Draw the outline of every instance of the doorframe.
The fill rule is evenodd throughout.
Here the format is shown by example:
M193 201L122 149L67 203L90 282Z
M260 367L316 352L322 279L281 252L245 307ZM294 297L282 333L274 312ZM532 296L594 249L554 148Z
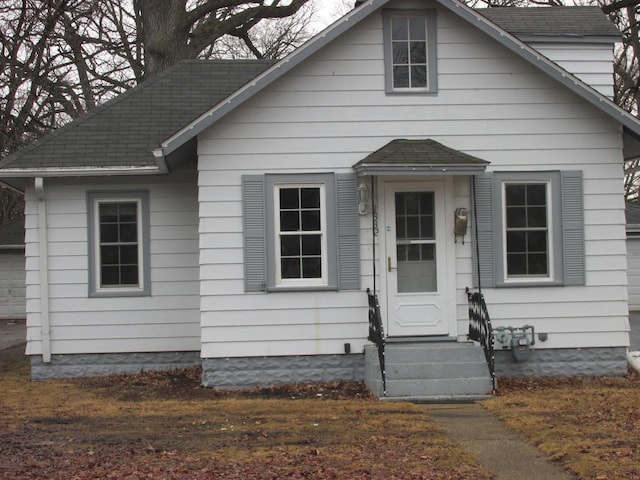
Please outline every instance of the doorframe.
M385 333L387 337L393 338L389 333L390 318L388 312L389 303L388 298L387 266L386 213L386 204L385 200L388 189L387 184L404 183L408 185L416 185L416 188L428 188L427 184L439 184L442 190L444 218L444 261L445 269L443 290L442 294L446 307L448 331L447 337L454 339L459 338L457 322L456 281L457 272L456 259L456 251L453 232L454 208L454 182L452 176L427 176L423 177L409 176L378 177L376 199L379 230L378 238L379 242L379 261L380 269L379 286L380 296L379 300L381 311L385 313L384 318Z

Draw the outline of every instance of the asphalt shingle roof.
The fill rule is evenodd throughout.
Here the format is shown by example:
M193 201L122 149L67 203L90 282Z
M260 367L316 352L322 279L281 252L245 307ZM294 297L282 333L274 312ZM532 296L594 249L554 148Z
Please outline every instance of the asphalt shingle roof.
M150 166L157 165L151 151L163 141L261 73L276 62L269 60L196 60L182 62L168 70L120 95L84 116L47 135L41 139L0 161L0 177L4 168L89 167L107 167Z
M573 6L565 7L531 7L527 8L509 7L501 7L477 9L482 15L514 36L577 37L595 36L600 37L621 37L620 33L614 24L607 18L599 7L595 6L577 7Z
M415 140L403 139L395 139L366 157L355 165L354 167L365 164L370 165L379 165L383 164L388 165L427 166L436 166L461 165L459 164L486 166L489 162L445 146L435 140L429 139L419 139Z

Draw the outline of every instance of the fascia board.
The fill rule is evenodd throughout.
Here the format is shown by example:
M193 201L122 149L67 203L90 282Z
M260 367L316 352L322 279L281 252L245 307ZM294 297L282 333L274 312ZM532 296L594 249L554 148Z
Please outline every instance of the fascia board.
M588 102L608 115L615 121L619 122L625 127L637 134L640 134L640 121L632 115L579 79L565 70L525 43L501 28L471 8L457 0L435 0L439 4L485 33L519 56L544 72Z
M351 11L328 27L307 42L221 102L219 103L170 137L161 144L162 152L165 157L185 143L206 129L225 115L252 97L299 64L376 10L387 4L389 0L369 0Z

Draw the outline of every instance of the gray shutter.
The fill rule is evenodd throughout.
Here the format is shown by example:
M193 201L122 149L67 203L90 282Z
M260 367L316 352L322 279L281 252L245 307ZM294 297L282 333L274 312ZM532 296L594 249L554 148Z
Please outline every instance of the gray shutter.
M562 222L564 285L585 285L585 260L584 227L583 184L582 171L561 171L562 199Z
M342 290L355 290L360 289L360 269L359 220L357 194L357 178L355 174L337 174L336 183L338 238L338 269L339 273L338 288Z
M472 268L474 287L495 287L494 234L493 197L493 175L490 173L475 176L475 204L474 213L476 217L472 223L473 227L472 250ZM479 274L480 278L480 285L478 281L478 264L480 270ZM475 231L477 228L477 235Z
M249 292L262 291L266 289L265 214L265 206L264 175L242 175L242 184L243 214L245 291Z

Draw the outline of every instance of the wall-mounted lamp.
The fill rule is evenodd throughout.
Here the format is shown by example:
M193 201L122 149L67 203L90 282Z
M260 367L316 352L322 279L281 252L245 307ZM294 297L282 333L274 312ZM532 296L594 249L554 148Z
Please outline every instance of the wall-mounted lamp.
M368 202L370 197L369 186L367 183L360 183L357 188L358 198L358 211L360 215L366 215L368 212Z
M456 208L454 216L454 242L457 243L458 236L462 236L462 243L464 246L464 237L466 234L469 215L468 209L464 208Z

